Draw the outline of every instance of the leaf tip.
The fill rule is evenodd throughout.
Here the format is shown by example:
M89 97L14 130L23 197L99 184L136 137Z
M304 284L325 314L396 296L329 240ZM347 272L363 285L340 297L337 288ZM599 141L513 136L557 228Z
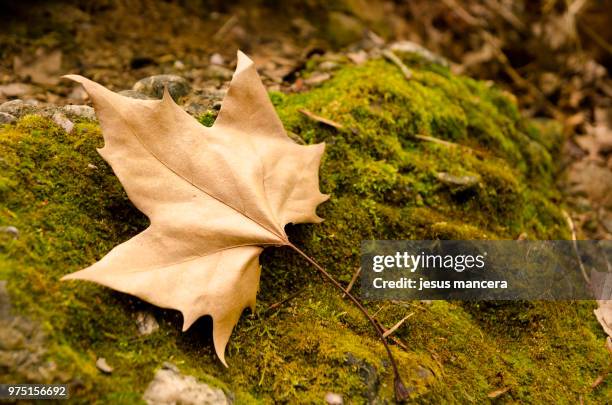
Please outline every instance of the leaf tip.
M163 94L162 97L162 101L174 103L174 101L169 91L168 86L167 84L164 84Z
M246 54L239 50L237 52L237 65L234 74L235 75L247 69L253 65L254 64L252 60Z
M198 318L185 311L181 311L183 318L182 332L186 332L193 324L197 319Z
M89 79L87 79L84 77L80 75L76 74L69 74L65 75L62 75L61 77L62 79L66 79L80 83L82 83Z

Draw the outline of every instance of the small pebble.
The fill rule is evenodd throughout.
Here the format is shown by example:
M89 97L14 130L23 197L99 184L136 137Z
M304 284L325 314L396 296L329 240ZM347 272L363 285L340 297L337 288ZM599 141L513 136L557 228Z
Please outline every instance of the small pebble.
M0 112L0 124L8 124L13 122L17 119L16 118L14 115L4 112Z
M86 92L82 87L83 86L79 86L74 88L68 96L69 99L80 102L84 102L88 100L89 96Z
M154 332L159 329L159 325L156 320L154 316L147 312L141 311L136 313L136 320L138 331L140 335L148 335Z
M95 110L91 107L86 105L67 105L63 107L63 111L68 114L80 117L89 120L96 120Z
M14 239L17 239L19 237L19 233L18 229L14 226L4 226L0 227L0 232L12 235Z
M97 359L96 363L96 367L104 373L108 374L112 373L113 369L107 362L105 358L101 357Z
M88 163L87 168L92 170L96 170L99 168L95 165L90 163Z
M457 186L463 188L469 188L477 185L480 181L480 177L476 175L469 175L457 176L444 172L438 172L437 175L438 180L445 184L452 186Z
M4 103L0 104L0 112L8 113L12 115L17 116L25 109L33 105L27 103L20 99L16 99L14 100L8 101Z
M339 68L340 66L337 62L331 61L328 60L328 61L321 62L318 67L319 70L322 71L331 71Z
M329 392L327 394L326 392L324 399L327 404L332 405L342 405L343 403L343 398L340 394Z
M205 69L205 75L211 79L226 80L230 80L233 75L233 71L229 69L219 65L212 64Z
M403 53L412 53L416 54L430 63L434 63L442 66L449 67L450 65L448 61L443 57L434 53L420 45L414 42L404 40L393 43L389 46L389 49L395 52Z
M330 79L331 75L328 73L315 73L303 81L305 82L304 83L311 86L315 86L324 82Z
M66 133L71 133L74 127L74 125L66 116L66 115L60 112L57 112L53 114L52 119L55 123L64 129Z
M223 56L218 53L214 53L210 58L210 64L215 65L224 65L225 62Z
M364 63L368 60L368 54L364 50L360 50L357 52L348 53L347 55L350 60L357 65L360 65Z

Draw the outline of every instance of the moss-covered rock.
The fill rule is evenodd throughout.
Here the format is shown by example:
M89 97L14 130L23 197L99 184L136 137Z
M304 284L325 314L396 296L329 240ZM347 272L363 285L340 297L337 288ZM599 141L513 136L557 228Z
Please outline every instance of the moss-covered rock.
M327 391L338 392L353 403L392 399L392 374L383 350L359 312L322 281L303 259L284 249L268 249L262 257L262 277L257 312L242 317L228 346L228 370L215 357L210 337L211 320L203 318L185 334L180 332L180 313L154 308L136 299L89 283L60 283L60 277L96 261L110 249L146 227L146 218L132 206L118 181L95 149L103 144L98 124L82 120L69 135L47 118L27 114L16 123L0 127L0 226L15 226L20 236L0 234L0 279L5 279L15 310L40 323L46 337L46 355L56 366L48 381L73 382L74 402L131 403L139 401L150 379L165 360L178 365L181 371L230 392L237 403L263 402L320 403ZM453 239L506 238L562 239L569 237L560 208L560 196L554 185L554 164L562 138L553 125L538 125L522 119L512 97L489 84L451 75L446 69L405 56L415 74L408 82L394 64L375 59L362 66L341 68L325 85L302 94L270 94L287 129L309 143L328 142L321 172L322 191L333 197L319 209L325 223L291 227L290 237L346 284L357 268L361 239ZM402 343L392 345L406 383L413 388L412 398L420 403L485 402L489 392L508 386L502 401L544 403L604 402L611 390L608 382L591 391L590 384L610 362L590 302L461 303L438 301L431 304L416 302L368 304L383 324L390 326L411 312L413 316L393 335ZM151 335L139 335L133 315L137 310L153 311L161 327ZM343 124L345 131L326 127L298 112L302 107ZM8 365L0 364L3 382L25 382L27 376ZM441 175L476 178L469 187L455 187ZM104 357L115 370L108 376L95 369L96 357ZM297 296L273 310L266 308L298 291ZM200 121L210 126L214 117L206 114Z

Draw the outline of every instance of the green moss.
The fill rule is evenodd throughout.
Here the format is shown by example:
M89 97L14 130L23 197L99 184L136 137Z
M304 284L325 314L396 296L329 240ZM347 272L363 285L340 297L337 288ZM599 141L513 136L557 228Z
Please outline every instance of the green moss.
M58 366L54 381L82 380L84 386L75 392L74 402L134 403L164 360L177 364L182 371L233 393L237 403L319 403L327 391L339 392L356 404L375 396L392 399L392 373L379 344L359 312L319 279L303 260L285 249L267 249L262 256L262 277L257 311L240 319L228 347L229 370L220 365L212 350L210 318L202 318L187 333L180 333L181 317L177 312L154 308L136 299L89 283L60 283L61 276L91 264L116 245L147 227L146 218L132 206L112 171L94 150L103 143L96 123L80 122L70 135L45 118L27 115L14 125L0 127L0 225L18 227L19 239L0 239L0 279L5 279L17 310L43 323L48 337L48 355ZM324 141L328 144L321 171L322 190L333 197L319 209L324 223L289 227L290 237L329 269L339 280L348 283L357 267L361 239L477 239L516 238L524 232L529 238L560 239L569 237L560 209L560 196L553 183L561 136L551 124L523 121L511 97L487 84L452 75L443 68L406 56L405 60L416 74L407 82L395 66L378 59L361 66L340 69L330 81L306 94L270 94L286 127L309 144ZM520 403L575 403L580 396L588 403L602 403L611 394L608 382L591 391L590 384L610 362L602 343L604 336L592 314L594 302L532 303L377 303L368 304L386 326L414 313L395 335L405 346L392 345L406 382L414 388L411 398L420 403L486 402L488 393L503 386L511 389L500 399ZM139 336L132 315L138 309L153 311L161 328L150 336ZM471 175L478 177L477 185L464 190L439 182L440 171L456 176ZM346 130L329 129L297 112L302 107L343 124ZM111 375L102 375L94 366L101 355L116 369ZM298 290L302 293L276 310L265 309ZM423 141L420 134L452 142L458 146ZM204 125L212 125L215 113L199 118ZM23 382L21 375L8 375L7 382Z
M211 127L214 123L217 113L214 111L210 110L205 113L201 115L198 117L198 121L203 125L207 127Z

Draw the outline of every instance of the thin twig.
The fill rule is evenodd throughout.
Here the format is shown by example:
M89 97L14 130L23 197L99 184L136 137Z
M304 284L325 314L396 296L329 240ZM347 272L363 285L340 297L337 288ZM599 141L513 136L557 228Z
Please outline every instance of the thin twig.
M417 134L418 135L414 135L414 138L442 145L448 147L454 148L463 146L458 144L440 139L432 136L425 135L421 135Z
M411 79L413 75L412 70L405 65L401 60L393 51L386 49L381 52L386 59L398 66L404 76L407 80Z
M580 26L589 37L598 45L603 49L612 55L612 44L609 43L603 38L594 31L588 24L584 23L579 19L577 20Z
M483 21L473 16L455 0L443 0L442 2L458 16L462 20L466 23L471 26L479 27L484 25Z
M525 24L513 13L509 6L507 6L502 2L495 0L485 0L485 6L502 17L506 21L513 26L513 28L520 32L524 31L526 28Z
M377 313L379 313L389 305L385 304L381 306L372 314L373 319L374 318L379 314ZM386 330L385 328L381 326L382 328Z
M334 121L320 116L306 109L300 108L302 109L298 109L299 112L311 119L315 121L326 125L334 128L340 130L344 129L343 125Z
M226 35L236 24L238 21L238 17L235 15L231 15L225 22L217 31L213 36L213 39L220 39Z
M407 345L400 339L392 335L387 337L389 339L406 351L410 351ZM381 329L386 333L387 329L378 319L375 319Z
M359 275L361 271L361 267L359 267L353 275L351 280L349 283L349 284L346 289L349 293L350 292ZM343 294L343 299L346 295L347 294Z
M277 308L300 295L305 289L306 288L301 288L301 289L297 291L280 301L269 306L265 311L269 311Z
M410 393L402 381L397 364L385 337L383 335L384 332L377 321L371 316L366 308L362 305L360 301L356 298L340 284L337 280L312 258L296 246L289 242L288 245L290 247L299 254L318 270L331 284L345 294L365 316L374 328L385 349L392 367L394 375L395 398L399 402L405 401Z
M385 338L389 336L395 332L407 319L414 315L414 313L410 313L390 328L383 333L383 335Z
M417 135L413 135L414 138L425 141L441 145L446 147L453 148L458 148L463 150L469 153L473 153L481 155L485 152L472 148L468 146L448 141L440 139L436 137L425 135L415 134Z
M591 385L590 388L593 389L597 388L600 384L604 382L608 374L608 372L606 371L598 376Z
M591 285L590 277L588 275L585 268L580 256L578 249L577 243L576 230L575 225L570 215L564 210L561 210L571 231L573 248L578 261L579 266L583 276L588 285Z

